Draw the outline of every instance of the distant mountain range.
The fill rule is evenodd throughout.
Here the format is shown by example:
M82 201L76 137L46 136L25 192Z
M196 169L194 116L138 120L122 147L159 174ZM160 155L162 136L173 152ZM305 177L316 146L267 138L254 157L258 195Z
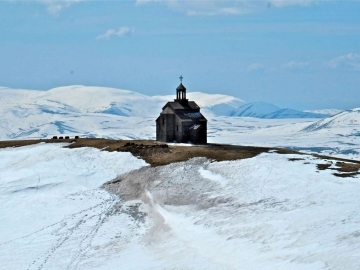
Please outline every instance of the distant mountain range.
M322 109L318 110L304 110L304 112L307 112L321 114L328 115L330 116L335 115L339 113L343 112L343 110L337 109Z
M117 115L122 116L154 116L158 115L162 106L168 101L173 100L175 95L157 96L148 96L131 91L112 88L100 87L92 87L75 85L75 86L58 87L47 91L25 90L20 89L0 88L0 104L3 109L6 108L15 115L20 116L30 115L36 113L68 114L75 113L100 113ZM241 99L226 95L216 94L209 94L198 92L189 92L188 98L197 102L204 112L216 116L220 115L225 116L250 117L273 119L282 118L323 118L333 114L334 110L328 110L323 113L280 108L269 103L261 102L246 103Z
M25 90L20 89L0 88L0 104L2 109L6 108L15 115L21 115L25 116L29 114L38 113L66 114L73 113L101 113L125 116L155 116L159 114L163 105L168 101L174 100L175 95L161 96L148 96L131 91L112 88L100 87L74 86L67 86L52 89L47 91ZM197 92L188 93L188 98L197 102L201 108L215 115L227 115L236 108L245 103L245 102L235 97L217 94L209 94Z
M85 134L89 136L99 136L116 137L119 130L131 129L127 138L135 138L133 130L136 127L139 139L144 133L149 134L148 127L155 126L153 121L167 101L172 101L176 95L160 96L149 96L126 90L102 87L90 87L77 85L56 88L46 91L15 89L0 87L0 139L12 139L37 137L47 137L54 134ZM197 102L205 116L210 119L217 116L238 117L251 117L271 119L298 118L323 118L330 115L311 112L305 112L289 109L283 109L271 104L261 102L251 103L246 103L242 100L231 96L216 94L209 94L197 92L189 92L188 98ZM130 117L133 119L125 120Z
M251 103L247 103L233 110L230 114L230 116L245 117L251 117L269 119L275 119L296 118L324 118L330 115L324 114L308 112L300 111L287 108L283 109L271 104L263 102L255 102Z

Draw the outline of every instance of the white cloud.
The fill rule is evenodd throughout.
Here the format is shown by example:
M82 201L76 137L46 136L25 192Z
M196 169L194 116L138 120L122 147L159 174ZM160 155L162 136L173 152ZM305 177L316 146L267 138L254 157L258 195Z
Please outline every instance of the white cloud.
M279 8L284 7L297 5L298 6L309 6L314 4L318 2L319 1L311 0L270 0L272 1L268 1L269 7L275 7Z
M47 9L47 10L50 14L57 15L64 9L70 6L75 3L87 1L89 0L8 0L6 1L16 2L18 1L40 3L45 5Z
M203 15L211 16L216 15L235 15L247 13L255 11L264 10L272 7L277 8L296 5L301 6L309 6L320 1L314 0L244 0L135 0L136 4L140 5L152 3L156 3L164 5L173 10L184 13L190 16ZM75 3L90 1L92 0L4 0L7 1L14 1L37 2L46 5L48 12L54 15L59 14L64 9Z
M204 0L136 0L136 4L140 5L152 3L162 4L173 10L185 13L190 16L201 15L206 15L210 16L217 15L235 15L247 13L261 10L265 10L272 7L277 8L296 5L301 6L308 6L318 2L313 0L259 0L255 1L251 0L214 0L210 1Z
M246 70L248 71L246 72L262 71L266 70L265 69L265 68L262 64L258 63L253 63L249 65Z
M360 54L353 53L349 53L349 54L337 57L327 62L326 61L326 65L334 69L339 68L345 68L360 71Z
M225 8L220 8L212 10L202 10L204 11L198 10L190 9L186 11L186 14L189 16L193 16L202 15L206 16L223 15L237 15L243 13L240 9L232 7L223 7Z
M134 30L129 28L130 27L121 27L118 29L109 29L103 34L98 35L96 38L97 39L109 39L112 37L122 37L130 34L134 32Z
M282 69L289 70L308 70L309 68L309 62L299 62L291 61L281 66Z

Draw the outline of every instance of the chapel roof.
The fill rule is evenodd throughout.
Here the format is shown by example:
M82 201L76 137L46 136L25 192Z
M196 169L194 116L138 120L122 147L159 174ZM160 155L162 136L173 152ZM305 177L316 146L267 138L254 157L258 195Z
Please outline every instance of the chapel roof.
M192 120L206 121L206 119L200 112L186 111L180 111L175 114L175 115L180 118L181 121L194 121Z
M161 113L162 114L174 114L174 112L171 108L167 107L164 109L163 110Z
M185 86L181 83L180 84L176 89L178 91L186 91L186 90Z
M169 102L163 107L163 111L168 106L176 110L187 109L193 110L195 109L197 110L201 108L195 103L197 102L192 101L184 102L172 101L174 102Z

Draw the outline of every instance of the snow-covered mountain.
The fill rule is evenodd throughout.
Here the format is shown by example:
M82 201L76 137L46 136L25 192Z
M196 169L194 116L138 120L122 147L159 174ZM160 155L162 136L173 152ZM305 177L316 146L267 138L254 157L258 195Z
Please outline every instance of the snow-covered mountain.
M283 109L271 104L264 102L254 102L252 103L247 103L239 107L230 113L230 116L247 117L252 117L268 119L277 119L298 118L323 118L328 115L323 114L313 113L295 110L287 108Z
M62 114L81 113L105 113L126 116L136 116L143 115L154 109L156 101L148 96L131 91L111 88L101 87L71 86L55 88L47 91L31 91L12 89L0 89L0 101L3 108L10 107L15 107L15 113L18 113L17 109L24 113L28 112L30 115L33 111L37 113L41 112L46 113Z
M20 117L45 114L61 114L66 115L79 113L84 114L94 113L113 114L111 115L142 117L146 116L153 117L158 115L163 105L168 101L174 99L174 95L156 96L149 96L126 90L103 87L93 87L76 85L55 88L47 91L26 90L5 88L0 88L0 105L3 113L10 112L14 115ZM274 105L263 102L246 103L242 100L238 98L226 95L216 94L209 94L198 92L189 92L188 98L197 102L200 106L205 114L212 116L242 116L272 119L295 118L325 118L327 115L316 113L305 112L289 109L282 109Z
M138 138L145 134L141 133L142 128L137 123L148 123L146 128L153 134L154 119L158 116L166 102L174 99L174 95L153 97L126 90L102 87L72 86L66 86L52 89L47 91L25 90L20 89L0 88L0 112L2 116L0 120L0 139L11 139L47 137L56 134L83 134L87 136L101 136L119 138L119 129L122 130L120 138ZM224 95L214 95L197 92L188 94L189 98L197 101L206 116L211 117L221 114L226 114L244 102L237 98ZM134 126L138 130L134 136ZM123 117L133 118L127 120Z
M113 88L80 86L70 86L54 88L47 91L24 90L4 88L0 88L0 105L3 110L6 108L11 110L16 115L21 115L25 116L30 115L34 112L38 114L42 112L47 113L61 114L80 113L101 113L118 115L123 116L155 116L159 114L163 105L168 101L174 99L175 95L161 96L148 96L131 91ZM226 115L233 110L245 102L232 96L213 94L209 94L198 92L189 92L188 98L197 102L205 111L210 112L215 115Z
M304 128L303 131L308 132L324 131L335 130L337 134L346 133L348 134L350 129L354 135L360 136L360 107L352 110L344 111L331 117L326 118L318 121Z

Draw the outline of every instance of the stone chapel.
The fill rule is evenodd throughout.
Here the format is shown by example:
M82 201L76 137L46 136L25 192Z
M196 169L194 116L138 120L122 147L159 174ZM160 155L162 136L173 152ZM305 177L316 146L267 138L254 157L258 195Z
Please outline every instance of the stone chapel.
M164 142L190 143L197 144L207 144L207 120L200 112L200 107L193 101L189 101L186 97L186 89L182 83L182 75L180 78L180 84L176 89L176 99L167 103L162 109L160 115L156 120L156 140Z

